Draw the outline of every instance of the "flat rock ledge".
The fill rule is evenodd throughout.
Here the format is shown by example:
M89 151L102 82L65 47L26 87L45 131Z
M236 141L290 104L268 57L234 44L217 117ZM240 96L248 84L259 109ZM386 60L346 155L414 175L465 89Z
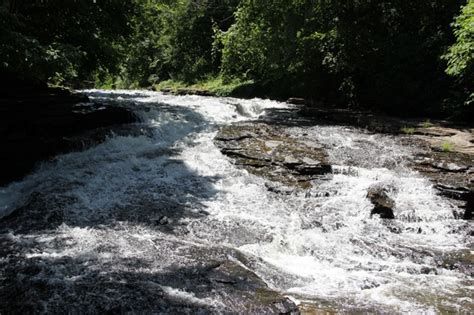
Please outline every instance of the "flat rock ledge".
M328 161L327 153L321 147L309 146L286 134L282 128L259 122L242 122L222 127L215 138L215 143L220 149L222 153L232 158L235 164L243 167L251 173L288 186L294 186L305 189L311 187L311 180L328 177L332 175L332 168Z

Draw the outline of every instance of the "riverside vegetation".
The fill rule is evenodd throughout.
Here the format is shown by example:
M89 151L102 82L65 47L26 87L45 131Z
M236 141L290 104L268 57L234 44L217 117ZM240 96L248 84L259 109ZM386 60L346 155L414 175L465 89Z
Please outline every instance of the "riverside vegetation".
M183 86L209 90L220 95L263 96L282 98L293 96L305 97L320 103L348 107L364 107L400 115L416 115L472 119L474 70L474 30L473 23L474 1L456 0L405 1L401 0L326 1L322 0L171 0L36 1L3 0L0 9L0 68L3 78L13 75L57 85L134 88L154 86L172 88Z

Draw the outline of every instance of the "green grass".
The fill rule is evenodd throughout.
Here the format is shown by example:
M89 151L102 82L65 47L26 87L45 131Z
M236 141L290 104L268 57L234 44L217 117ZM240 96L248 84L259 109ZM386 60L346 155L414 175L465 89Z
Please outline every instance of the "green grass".
M131 84L127 82L125 82L123 78L120 75L102 74L100 77L98 73L96 73L93 78L94 84L94 88L106 90L123 89L131 89L137 88L139 87L135 84Z
M452 143L448 142L449 141L444 141L441 145L441 150L444 152L452 152L454 148Z
M414 134L415 130L415 128L414 127L410 127L404 126L404 127L400 129L402 133L403 132L405 134L410 135Z
M175 91L179 89L188 87L189 86L185 83L181 81L171 80L165 80L167 81L163 81L156 85L155 86L156 89L158 90L169 89L173 91Z
M211 77L191 84L180 81L172 80L162 81L154 87L158 90L168 89L172 91L176 91L180 89L190 89L203 91L207 91L218 96L230 96L237 88L254 83L250 80L245 81L238 79L226 80L221 77Z
M434 126L428 118L426 121L422 123L422 127L425 128L429 128Z

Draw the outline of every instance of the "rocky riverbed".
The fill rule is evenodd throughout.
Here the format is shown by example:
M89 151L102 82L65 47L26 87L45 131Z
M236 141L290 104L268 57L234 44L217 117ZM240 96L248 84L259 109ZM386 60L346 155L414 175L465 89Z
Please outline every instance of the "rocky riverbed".
M94 313L112 312L297 314L319 312L370 312L393 313L416 312L469 312L472 308L472 220L468 217L472 209L472 155L468 148L444 150L432 142L439 136L402 131L400 126L382 130L356 123L347 112L338 116L332 110L308 112L308 108L260 99L248 100L198 96L176 96L144 91L85 91L92 103L111 108L124 108L136 117L138 121L108 129L108 136L78 152L63 154L42 163L24 179L0 188L0 211L4 216L0 221L0 313L30 312L47 313L81 312ZM442 126L419 126L440 132ZM80 132L78 137L88 138L89 132ZM469 131L449 127L463 134Z
M460 127L436 125L413 121L409 122L399 119L370 115L371 120L360 119L360 114L343 111L340 117L338 111L322 110L314 112L314 109L301 108L302 117L294 116L291 125L306 124L312 125L337 123L343 125L364 128L370 132L379 132L398 135L402 143L420 148L412 156L407 157L410 167L431 179L439 193L460 205L460 211L455 213L456 218L471 219L474 203L474 128ZM236 164L242 166L254 174L291 186L310 188L312 180L328 177L333 172L323 145L304 133L292 137L286 130L287 121L277 118L259 122L237 123L222 127L214 140L222 153L232 158ZM380 192L371 191L368 195L371 200L380 199ZM443 144L448 144L449 148L443 148ZM420 127L401 127L408 125ZM314 116L309 116L308 112L312 112ZM408 135L406 128L411 128Z
M321 176L331 174L332 168L328 161L327 155L323 148L317 143L303 142L285 133L284 129L263 123L252 122L250 123L240 123L222 127L215 138L216 143L222 153L234 159L237 165L243 166L252 173L283 184L288 186L311 187L310 181Z

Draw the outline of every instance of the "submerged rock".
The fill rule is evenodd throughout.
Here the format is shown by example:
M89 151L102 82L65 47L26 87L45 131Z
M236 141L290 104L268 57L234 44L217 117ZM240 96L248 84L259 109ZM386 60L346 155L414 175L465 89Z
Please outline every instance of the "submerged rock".
M445 253L441 254L435 258L436 263L439 267L450 270L457 270L471 277L474 277L474 255L471 250L464 249L466 250L462 250L455 252L449 253Z
M291 300L272 290L253 272L243 267L239 264L234 262L228 261L211 270L207 276L213 286L213 290L226 291L230 301L229 305L239 305L242 307L235 310L240 313L267 314L298 314L300 313L297 307Z
M229 125L222 127L215 139L215 143L220 149L222 153L232 158L236 164L243 167L252 173L286 185L307 188L311 187L310 180L331 174L332 168L328 161L327 153L320 147L301 142L285 133L283 129L263 123L246 123Z
M395 217L393 211L394 206L395 208L395 202L388 196L385 188L378 186L373 186L368 190L367 197L370 200L374 207L371 211L371 217L375 214L379 215L383 219L394 219Z
M303 98L292 97L287 99L287 103L298 105L304 105L308 103L304 98Z

